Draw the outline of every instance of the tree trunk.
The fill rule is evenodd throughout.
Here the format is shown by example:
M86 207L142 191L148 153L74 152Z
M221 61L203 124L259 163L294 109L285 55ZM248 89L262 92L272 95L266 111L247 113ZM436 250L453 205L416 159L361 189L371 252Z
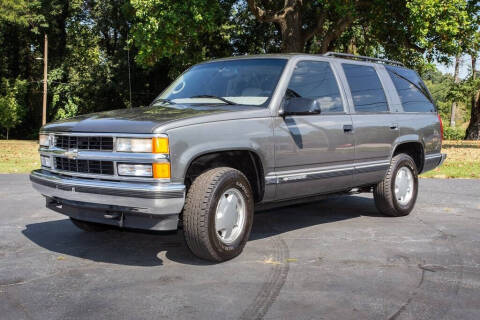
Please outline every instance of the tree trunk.
M316 15L317 24L304 29L305 25L302 15L303 0L284 0L284 6L281 10L274 12L258 5L256 0L247 0L248 6L250 10L260 22L273 23L277 24L280 29L282 40L281 51L284 53L291 53L295 52L304 53L307 42L312 40L316 36L320 36L319 47L319 53L324 53L332 49L336 40L342 35L345 30L351 26L354 20L354 16L349 14L342 16L335 21L331 21L329 28L324 33L324 27L326 23L327 11L322 11ZM268 1L271 6L274 1Z
M461 60L461 55L462 54L458 53L455 58L455 62L454 81L455 83L459 83L460 81L459 76L459 72ZM452 104L451 110L450 127L454 127L455 125L455 120L457 103L455 100Z
M471 117L469 125L466 132L465 140L480 140L480 88L478 88L477 91L472 99L471 113ZM475 81L476 77L476 72L475 68L476 62L476 56L472 56L472 77Z
M305 41L302 28L302 23L299 10L296 10L286 15L284 20L278 23L280 27L282 38L282 46L281 51L284 53L303 53L305 49Z
M6 132L6 140L9 140L9 130L7 127Z

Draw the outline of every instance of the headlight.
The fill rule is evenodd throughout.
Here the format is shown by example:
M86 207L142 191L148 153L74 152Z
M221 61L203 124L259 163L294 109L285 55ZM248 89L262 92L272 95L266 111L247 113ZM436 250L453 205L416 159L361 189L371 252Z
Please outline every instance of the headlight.
M152 152L152 139L127 138L117 138L117 143L116 150L119 152L146 152L144 153Z
M47 134L40 134L39 137L39 145L43 147L49 147L50 145L49 135Z
M44 168L45 167L51 168L51 164L50 157L48 156L44 156L42 155L40 156L41 160L41 164Z
M116 147L116 152L128 152L151 153L169 153L168 142L168 138L162 137L157 138L150 139L140 138L117 138Z
M117 171L118 171L118 175L123 176L131 176L148 177L152 177L153 175L152 165L150 164L118 164Z

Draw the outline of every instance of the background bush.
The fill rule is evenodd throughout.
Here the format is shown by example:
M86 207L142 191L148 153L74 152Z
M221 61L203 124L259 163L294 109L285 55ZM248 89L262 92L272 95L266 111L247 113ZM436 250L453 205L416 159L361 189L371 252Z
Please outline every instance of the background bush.
M447 140L463 140L465 137L465 129L464 129L460 127L450 127L446 126L444 129L444 139Z

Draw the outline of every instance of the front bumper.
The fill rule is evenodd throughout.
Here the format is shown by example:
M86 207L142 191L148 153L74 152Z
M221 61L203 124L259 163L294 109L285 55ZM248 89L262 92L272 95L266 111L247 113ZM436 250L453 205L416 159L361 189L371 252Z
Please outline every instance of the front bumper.
M182 210L185 199L185 188L184 184L140 182L110 181L80 178L60 175L40 169L32 171L30 179L34 188L47 198L47 207L59 212L81 220L145 229L166 230L173 230L177 228L179 214ZM128 218L136 216L152 219L151 227L138 226L127 223ZM156 224L153 220L164 221L160 224ZM134 221L130 218L130 222Z

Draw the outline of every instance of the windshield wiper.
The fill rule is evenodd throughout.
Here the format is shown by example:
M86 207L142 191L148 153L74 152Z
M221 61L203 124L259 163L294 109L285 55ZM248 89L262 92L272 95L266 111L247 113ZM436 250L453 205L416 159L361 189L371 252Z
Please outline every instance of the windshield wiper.
M226 104L230 105L234 105L237 104L224 98L213 95L197 95L189 98L211 98L219 100L226 103Z
M159 102L164 102L170 104L176 104L176 103L169 99L161 98L157 98L153 100L153 102L149 105L152 106L156 103Z

